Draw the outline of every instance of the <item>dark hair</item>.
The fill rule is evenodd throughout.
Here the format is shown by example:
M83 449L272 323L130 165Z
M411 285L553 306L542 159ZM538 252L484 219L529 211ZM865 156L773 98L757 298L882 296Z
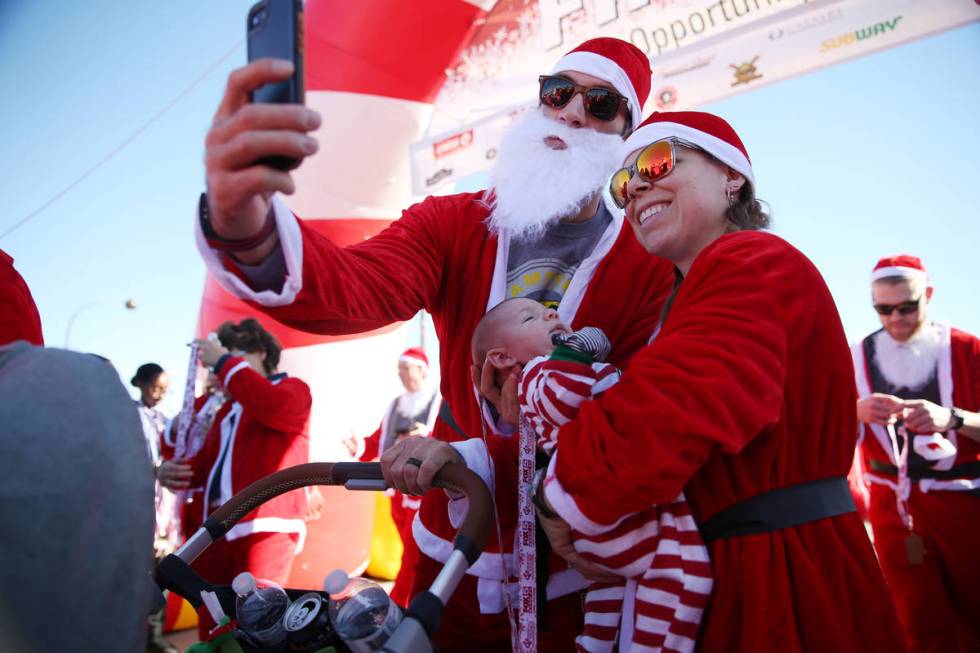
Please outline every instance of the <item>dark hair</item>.
M726 217L729 223L728 232L747 230L759 230L769 227L771 219L767 205L763 201L756 198L751 182L746 181L739 190L736 200L726 209Z
M270 333L254 318L247 318L236 324L230 321L224 323L219 326L217 333L219 340L223 346L229 349L237 349L249 353L261 351L267 355L262 365L268 375L276 371L279 363L282 347L278 340Z
M151 384L164 370L161 366L155 363L147 363L140 366L131 380L131 385L138 388L142 388L147 385Z
M739 191L737 196L726 210L726 218L729 223L725 233L747 230L757 230L769 228L771 220L767 204L763 201L756 198L752 183L746 179ZM682 142L678 143L683 147L697 151L724 168L733 169L728 164L722 161L710 152L695 144Z

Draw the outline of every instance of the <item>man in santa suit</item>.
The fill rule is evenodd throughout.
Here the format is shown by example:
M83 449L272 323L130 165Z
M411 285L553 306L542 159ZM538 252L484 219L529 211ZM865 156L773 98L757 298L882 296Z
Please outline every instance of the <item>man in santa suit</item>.
M379 428L366 438L348 443L352 455L362 461L370 461L379 458L385 450L407 436L428 436L432 431L442 402L438 390L427 383L429 365L427 356L422 348L414 347L408 349L400 355L398 362L398 374L405 391L392 402L386 411ZM390 595L401 606L406 607L410 598L414 567L418 558L418 550L412 535L412 523L421 503L419 498L390 489L391 515L403 544L403 552L400 566Z
M272 153L304 158L316 146L306 134L319 126L319 115L302 107L249 107L245 102L252 88L288 77L288 69L257 61L233 73L207 140L207 197L198 223L197 242L212 275L227 289L294 328L329 334L362 332L412 317L422 308L432 314L441 347L442 412L430 438L407 438L384 453L382 463L388 476L400 474L418 491L446 461L463 461L489 481L495 491L501 538L493 536L454 593L434 642L442 651L497 651L509 648L511 631L505 582L514 581L513 534L516 521L517 445L502 421L482 439L481 407L471 371L469 345L474 328L485 312L509 296L527 296L556 307L562 319L576 329L587 324L603 329L612 343L611 363L623 368L652 333L674 274L668 262L645 254L624 224L622 212L603 201L601 191L619 161L622 138L638 123L650 88L650 62L640 50L620 39L590 39L564 56L540 82L538 106L513 125L501 144L488 191L429 198L405 211L400 219L373 238L342 249L304 225L273 192L294 189L290 175L252 163ZM554 555L540 607L539 650L572 651L581 620L580 591L588 582ZM412 530L422 554L416 567L415 590L427 588L452 550L454 527L447 494L435 491L425 496ZM501 385L516 385L520 369L499 380L491 374L475 378L484 394L495 395ZM464 508L453 501L453 517Z
M204 487L202 520L247 486L279 470L309 462L308 424L312 401L310 390L305 382L277 371L281 347L276 339L255 320L250 318L238 324L226 323L217 330L220 343L209 340L197 340L202 364L213 368L217 380L229 398L218 412L202 448L193 458L168 460L159 467L158 476L160 483L173 490L186 490L192 487ZM294 558L302 549L307 527L303 518L306 508L306 495L301 492L290 492L262 504L243 518L220 539L212 544L194 563L194 568L209 582L228 585L239 572L248 571L258 578L286 585ZM206 610L200 609L199 635L205 638L212 623Z
M980 531L980 343L975 336L927 318L927 306L934 292L920 258L901 255L880 259L872 272L872 301L883 327L855 345L853 351L859 396L857 408L862 427L859 451L870 493L869 516L875 538L875 547L912 651L980 651L980 557L977 553Z

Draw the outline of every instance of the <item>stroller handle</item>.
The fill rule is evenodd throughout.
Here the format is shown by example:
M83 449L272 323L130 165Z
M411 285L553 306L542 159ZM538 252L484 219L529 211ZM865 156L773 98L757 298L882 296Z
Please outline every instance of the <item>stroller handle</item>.
M314 485L343 485L350 489L384 490L387 486L382 474L380 463L309 463L281 470L248 486L215 511L175 554L167 556L157 567L154 578L161 589L169 589L184 597L197 609L209 592L219 602L226 613L234 607L234 595L228 587L215 586L202 581L188 565L213 542L222 537L241 519L260 505L288 491ZM430 587L414 597L403 619L380 653L432 653L431 638L438 627L447 601L466 571L479 557L486 542L493 518L493 503L488 489L481 478L462 464L449 462L434 477L433 486L465 495L468 500L467 514L456 536L453 550Z
M383 489L387 487L382 474L380 463L322 463L302 464L276 472L253 483L238 493L209 516L201 527L175 554L189 564L212 542L222 537L241 519L260 505L291 490L314 485L345 485L352 489ZM433 486L463 494L469 499L469 507L463 523L459 529L454 547L462 552L470 565L478 558L486 542L492 520L492 500L485 484L480 477L463 465L456 463L448 463L434 476Z

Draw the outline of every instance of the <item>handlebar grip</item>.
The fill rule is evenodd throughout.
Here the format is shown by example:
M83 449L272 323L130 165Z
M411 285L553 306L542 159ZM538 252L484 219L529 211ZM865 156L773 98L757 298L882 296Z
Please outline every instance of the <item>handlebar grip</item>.
M380 463L349 463L308 463L281 470L253 483L237 494L208 517L203 526L214 541L223 536L243 517L259 506L274 498L292 490L313 485L343 485L350 481L383 480ZM455 547L465 554L470 564L475 562L487 540L493 513L492 499L486 486L481 478L462 464L448 463L435 475L433 486L465 494L469 501L469 508L465 519L458 532Z

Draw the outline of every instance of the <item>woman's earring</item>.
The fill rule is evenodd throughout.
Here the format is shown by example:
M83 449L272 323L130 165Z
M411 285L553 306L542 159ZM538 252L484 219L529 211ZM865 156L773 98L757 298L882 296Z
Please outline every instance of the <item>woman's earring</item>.
M727 200L729 207L734 206L736 198L737 190L733 187L729 186L726 190L726 194Z

